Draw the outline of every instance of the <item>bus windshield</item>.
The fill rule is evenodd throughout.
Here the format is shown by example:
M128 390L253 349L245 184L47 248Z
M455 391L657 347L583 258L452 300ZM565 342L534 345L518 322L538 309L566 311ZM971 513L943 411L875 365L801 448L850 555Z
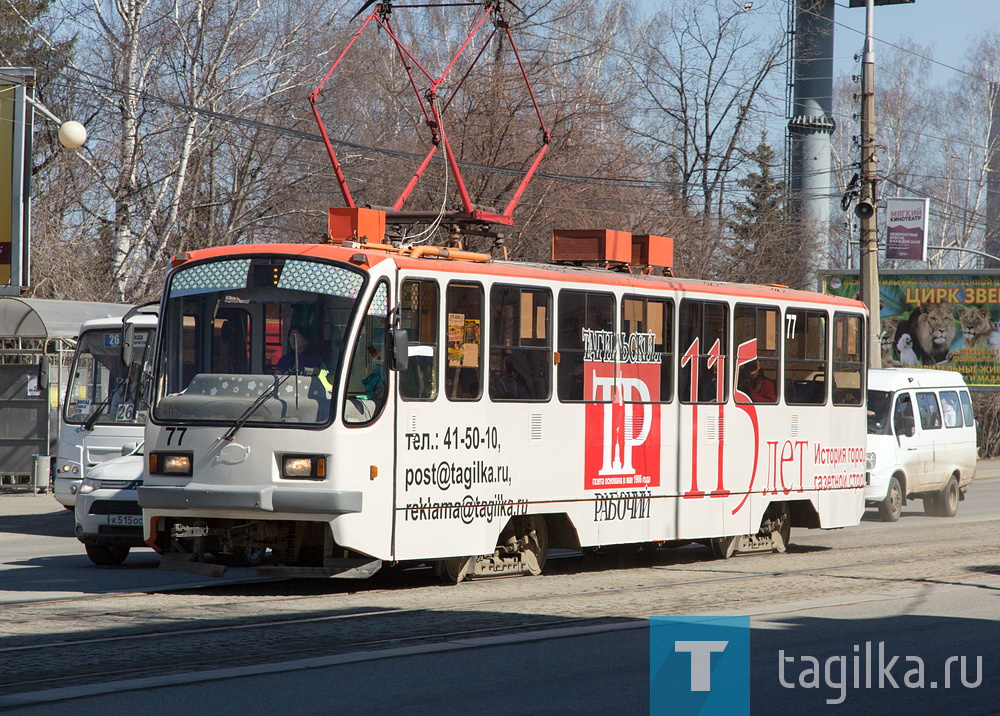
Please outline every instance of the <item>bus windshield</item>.
M322 425L333 418L337 372L341 362L346 334L365 282L365 275L354 268L302 258L269 257L225 259L183 266L171 275L161 316L162 338L157 368L161 394L153 413L157 420L235 424Z
M138 394L140 369L146 359L146 351L152 345L153 329L136 329L134 336L135 352L132 366L127 371L121 361L121 328L107 328L87 331L79 337L64 408L64 417L67 423L78 424L143 424L147 416L146 405L140 403Z

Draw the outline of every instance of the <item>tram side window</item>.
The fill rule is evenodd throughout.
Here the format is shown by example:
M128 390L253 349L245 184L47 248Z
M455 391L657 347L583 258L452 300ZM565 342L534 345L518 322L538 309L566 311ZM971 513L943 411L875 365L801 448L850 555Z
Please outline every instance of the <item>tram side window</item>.
M833 405L845 405L858 406L862 404L865 369L863 330L863 320L861 316L837 313L834 317L833 332L834 347L833 354Z
M433 280L405 280L401 287L400 327L406 330L409 344L409 355L407 369L399 373L399 391L402 398L408 400L434 400L438 392L438 380L437 341L439 321L439 285Z
M734 311L734 343L737 347L736 363L738 363L737 390L735 397L737 403L776 404L779 398L777 383L780 367L780 348L779 335L780 317L778 309L744 304L737 304Z
M671 301L650 299L628 295L622 301L622 331L627 348L627 355L623 357L623 361L638 364L659 363L659 389L651 392L649 399L653 402L670 402L673 394L673 366L674 354L672 341L673 305Z
M729 306L722 303L688 300L681 302L679 314L680 337L678 349L680 360L678 396L682 402L707 403L724 403L728 396L728 371L727 367L729 342L728 325Z
M922 429L926 430L931 429L940 429L942 425L941 413L936 396L933 392L918 392L916 395L917 407Z
M559 360L557 369L558 391L559 400L565 402L588 400L610 401L611 395L585 395L584 384L584 361L598 361L602 357L594 354L587 357L584 330L593 335L614 336L615 298L610 294L563 290L558 296L558 346ZM615 356L611 356L612 364Z
M385 405L387 393L387 376L385 358L387 349L388 325L388 285L383 281L377 287L370 302L355 343L345 391L344 408L344 422L351 424L362 424L371 422L378 417Z
M478 400L482 394L482 377L483 363L481 351L484 295L482 287L477 284L450 283L446 291L446 348L445 389L448 400Z
M788 404L811 405L824 404L826 400L827 350L827 316L824 312L799 309L788 309L785 314L785 379L784 383L785 399Z
M550 322L551 306L551 293L547 290L505 285L493 285L490 294L490 370L489 393L491 400L504 401L546 401L551 393L551 378L552 348Z

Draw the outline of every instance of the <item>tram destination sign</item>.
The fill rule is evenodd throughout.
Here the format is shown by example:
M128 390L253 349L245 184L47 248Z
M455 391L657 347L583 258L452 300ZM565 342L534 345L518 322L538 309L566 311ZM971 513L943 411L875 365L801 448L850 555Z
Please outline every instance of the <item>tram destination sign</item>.
M1000 390L1000 274L984 271L908 272L899 271L882 271L879 278L880 304L879 328L883 367L902 366L922 367L960 372L970 387L985 390ZM856 299L860 295L859 275L851 272L824 272L821 278L823 293Z

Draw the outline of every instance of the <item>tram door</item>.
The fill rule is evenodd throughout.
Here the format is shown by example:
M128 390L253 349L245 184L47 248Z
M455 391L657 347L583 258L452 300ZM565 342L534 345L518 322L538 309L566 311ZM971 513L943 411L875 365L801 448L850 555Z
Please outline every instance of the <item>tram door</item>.
M344 387L343 420L347 429L342 456L338 461L355 484L363 480L363 512L357 515L345 515L341 520L347 524L360 519L363 525L365 552L387 556L391 550L392 490L394 467L394 434L395 412L394 401L390 399L394 374L389 371L388 353L390 349L389 303L390 293L388 281L382 280L376 287L366 309L349 355Z
M724 504L731 489L726 483L725 445L727 424L733 415L727 415L729 392L729 307L727 303L684 299L679 306L679 354L678 395L679 408L678 485L678 538L689 538L722 534L724 530Z

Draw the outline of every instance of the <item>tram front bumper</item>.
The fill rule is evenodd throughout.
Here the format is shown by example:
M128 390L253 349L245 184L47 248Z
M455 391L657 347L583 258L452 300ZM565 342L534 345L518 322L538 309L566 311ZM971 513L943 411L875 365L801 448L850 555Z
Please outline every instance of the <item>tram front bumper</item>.
M292 489L273 486L261 487L246 487L199 485L180 486L142 486L138 488L138 499L140 506L147 509L182 510L214 509L223 510L252 510L269 512L334 514L357 513L362 512L362 493L358 491L303 489Z

